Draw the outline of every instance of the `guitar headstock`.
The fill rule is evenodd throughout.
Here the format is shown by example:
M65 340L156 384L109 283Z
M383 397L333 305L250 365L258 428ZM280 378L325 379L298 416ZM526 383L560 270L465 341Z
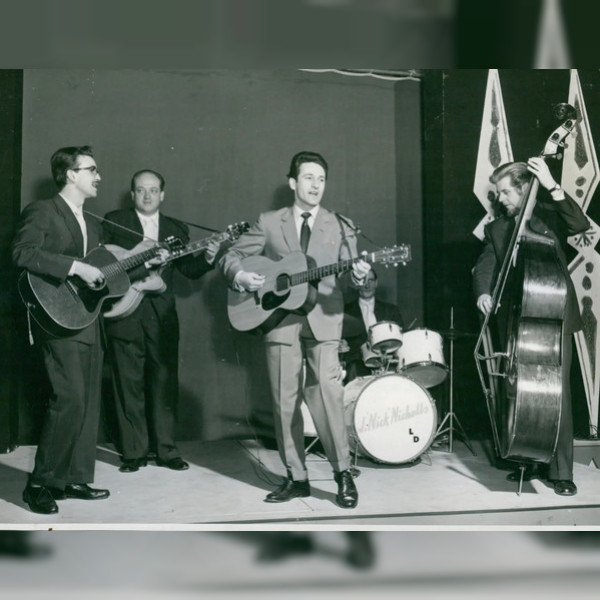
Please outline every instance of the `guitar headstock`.
M175 256L185 250L186 246L181 240L181 239L175 236L169 236L158 246L168 250L171 254Z
M410 244L402 244L398 245L395 245L389 248L384 248L376 252L372 253L372 262L376 262L388 266L392 265L397 267L400 263L404 266L412 260L411 249Z
M249 223L243 221L228 226L225 232L226 236L226 239L232 242L238 239L241 235L247 231L250 227Z

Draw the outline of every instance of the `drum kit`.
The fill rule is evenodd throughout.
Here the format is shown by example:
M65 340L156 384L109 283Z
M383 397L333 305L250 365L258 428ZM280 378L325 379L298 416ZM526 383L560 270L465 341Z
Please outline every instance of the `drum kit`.
M361 348L361 355L364 363L372 372L371 376L359 377L346 384L344 392L345 422L355 457L365 456L377 462L388 464L412 463L428 450L436 438L447 433L451 453L454 422L459 426L468 448L473 451L453 410L453 396L450 388L449 410L438 427L436 405L428 390L443 383L450 372L450 385L452 389L453 352L453 341L462 334L452 327L442 334L451 340L450 370L444 359L443 339L441 334L425 328L418 328L403 332L396 322L382 321L371 326L368 331L368 341Z

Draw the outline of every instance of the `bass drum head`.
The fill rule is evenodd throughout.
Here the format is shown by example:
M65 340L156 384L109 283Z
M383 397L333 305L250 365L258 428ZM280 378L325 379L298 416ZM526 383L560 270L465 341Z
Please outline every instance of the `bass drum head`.
M355 380L348 385L355 384L349 392L346 410L347 418L351 414L350 438L362 452L380 463L399 464L413 461L423 453L433 441L437 419L437 412L433 401L429 393L413 380L399 375L389 374L376 377L367 377Z

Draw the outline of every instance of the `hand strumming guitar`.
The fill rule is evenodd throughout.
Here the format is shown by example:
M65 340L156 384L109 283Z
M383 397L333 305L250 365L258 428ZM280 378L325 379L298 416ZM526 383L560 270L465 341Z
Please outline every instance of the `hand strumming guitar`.
M85 282L88 287L95 289L100 288L105 282L105 277L101 270L94 266L80 261L75 260L71 268L70 275L76 275Z
M265 281L266 277L255 272L239 271L236 275L233 283L235 291L241 291L254 292L260 289L263 285Z

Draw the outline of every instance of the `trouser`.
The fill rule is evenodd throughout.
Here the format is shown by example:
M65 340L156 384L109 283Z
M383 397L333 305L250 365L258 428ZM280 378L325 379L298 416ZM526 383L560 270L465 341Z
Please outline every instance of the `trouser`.
M276 437L281 460L294 480L306 480L308 476L305 464L304 429L300 403L305 400L314 422L316 431L330 464L336 472L350 468L350 457L347 431L344 420L343 387L340 381L341 370L339 362L339 340L316 341L305 318L298 325L298 335L290 345L272 342L266 342L267 364L271 386ZM304 377L303 364L304 357L306 361L306 372Z
M109 334L108 347L111 364L116 416L118 425L123 460L145 457L150 449L162 460L169 460L180 455L175 440L176 414L178 399L178 331L166 331L163 325L159 323L151 308L143 305L139 310L146 310L145 318L140 320L139 331L135 337L126 340Z
M96 343L88 344L66 339L46 340L42 345L43 356L52 389L52 395L44 419L35 459L35 465L30 478L31 483L63 489L68 483L91 483L94 479L96 448L101 402L102 350L99 333L99 326L95 322Z
M572 344L573 338L572 334L564 334L562 340L562 389L561 412L556 450L551 460L548 465L548 478L552 480L572 480L573 476L573 426L572 407L570 383L570 375L572 359Z

